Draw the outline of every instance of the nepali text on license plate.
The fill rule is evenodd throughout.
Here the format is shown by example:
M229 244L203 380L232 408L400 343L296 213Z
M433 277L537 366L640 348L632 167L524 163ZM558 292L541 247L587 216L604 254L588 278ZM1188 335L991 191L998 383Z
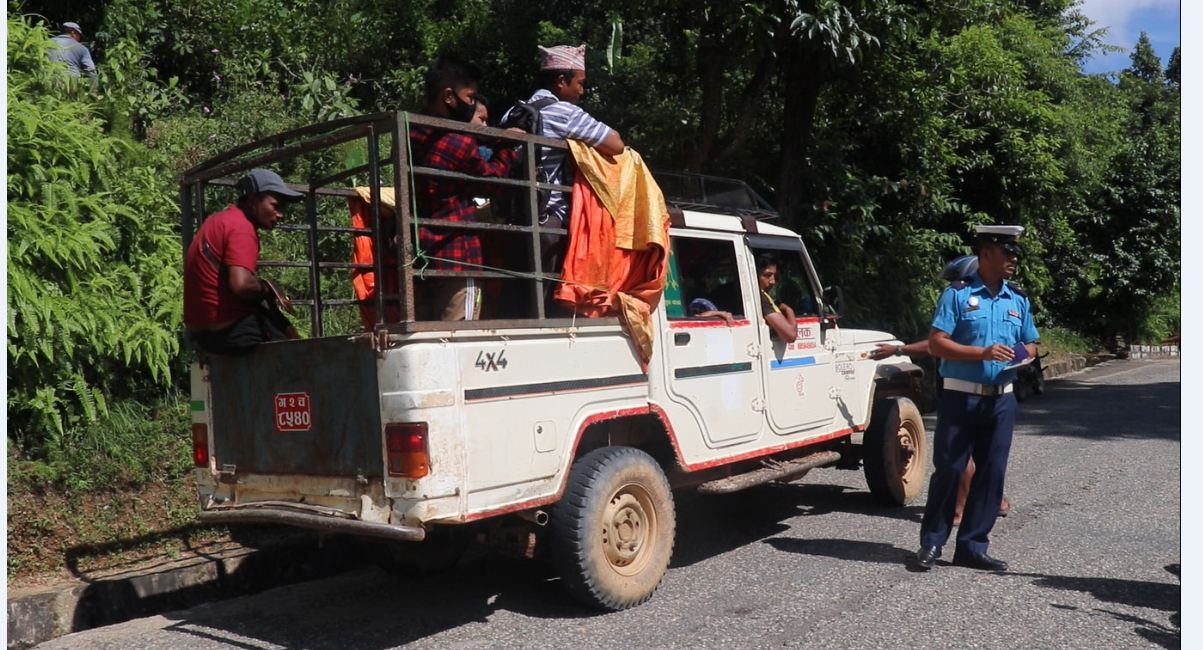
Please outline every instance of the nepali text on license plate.
M310 396L305 392L294 392L290 393L279 393L274 396L274 413L276 430L280 432L299 431L307 431L311 429L312 417Z

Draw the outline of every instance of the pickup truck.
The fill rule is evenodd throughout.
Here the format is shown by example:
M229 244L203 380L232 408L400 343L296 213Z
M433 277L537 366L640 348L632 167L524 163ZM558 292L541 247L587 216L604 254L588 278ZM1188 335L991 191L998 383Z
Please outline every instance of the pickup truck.
M412 319L413 268L400 264L397 293L376 297L402 307L400 323L378 322L371 331L325 332L329 312L357 301L322 299L318 271L339 263L311 258L311 294L293 302L310 308L312 337L262 345L246 356L199 355L191 373L193 453L203 522L219 524L278 524L376 538L395 545L447 544L446 531L471 531L479 540L516 540L528 555L536 547L548 549L568 592L587 605L616 611L651 598L667 571L675 541L674 490L727 493L772 481L794 481L816 468L864 469L869 491L886 506L906 504L918 494L927 475L928 451L921 415L906 393L919 369L897 357L877 362L869 354L878 343L897 342L891 334L840 326L841 293L823 288L800 235L772 223L772 211L742 183L692 175L663 175L663 186L708 186L706 192L665 192L671 206L671 262L665 295L653 312L654 346L646 372L617 318L549 318L537 299L532 318L427 323ZM384 113L310 127L247 145L188 171L182 178L184 239L189 240L206 196L252 167L281 162L358 138L367 142L368 163L293 186L308 195L306 223L292 227L311 241L356 230L319 223L317 199L345 200L347 179L365 179L378 199L385 168L399 191L395 216L377 210L375 224L394 217L398 259L411 260L413 214L408 206L411 177L449 173L410 165L403 137L415 123L513 141L533 154L534 146L565 146L559 141L403 113ZM779 261L778 299L797 308L797 339L789 344L776 339L763 319L754 256L768 251ZM533 244L529 262L539 272L538 241L546 231L532 214L509 224L479 223L478 229L506 231ZM733 318L690 316L689 304L704 297ZM519 179L496 179L530 196L551 185ZM548 275L526 275L531 297L541 295ZM372 227L353 232L388 247L388 239Z

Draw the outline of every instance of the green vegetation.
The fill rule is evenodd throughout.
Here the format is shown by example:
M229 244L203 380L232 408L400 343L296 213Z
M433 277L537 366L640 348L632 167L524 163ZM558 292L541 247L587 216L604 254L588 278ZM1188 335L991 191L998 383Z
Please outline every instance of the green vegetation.
M456 53L482 66L494 115L530 92L538 44L588 43L589 111L615 127L655 167L743 177L780 208L783 224L805 234L825 281L842 285L848 300L846 322L888 329L907 339L924 334L941 285L936 273L946 260L962 252L974 225L987 222L1019 223L1029 228L1021 281L1039 308L1038 322L1053 345L1081 352L1082 341L1156 342L1177 332L1179 320L1179 56L1160 62L1144 37L1134 46L1131 69L1114 76L1084 75L1080 64L1103 46L1101 36L1068 0L916 2L897 0L677 0L588 2L581 0L107 0L91 3L30 1L10 5L8 28L9 455L15 489L81 492L149 480L178 484L187 467L187 429L179 407L189 354L182 342L176 173L239 143L317 121L364 112L418 108L425 63L441 52ZM49 35L43 20L81 22L101 74L100 93L94 94L46 60ZM363 155L351 150L299 160L282 174L300 180ZM323 222L345 223L345 205L330 200L320 207ZM348 297L343 275L332 273L322 282L329 296ZM306 292L302 272L278 275L293 296ZM347 242L321 242L330 259L350 256ZM288 252L284 233L272 233L264 249ZM351 313L335 318L337 328L355 327Z
M1051 355L1044 363L1045 366L1073 355L1085 356L1100 349L1099 343L1063 327L1049 326L1041 329L1041 337L1040 352Z
M163 173L163 163L140 145L105 132L98 105L82 96L82 90L46 59L47 32L19 20L9 20L8 277L9 436L21 450L46 458L66 447L74 429L93 426L110 415L107 405L110 397L141 397L170 387L172 365L179 358L180 294L179 248L170 176Z

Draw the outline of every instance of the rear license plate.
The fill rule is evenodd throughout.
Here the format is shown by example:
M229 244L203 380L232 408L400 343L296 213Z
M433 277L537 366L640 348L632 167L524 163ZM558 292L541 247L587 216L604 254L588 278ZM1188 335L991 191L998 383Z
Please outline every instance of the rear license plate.
M308 392L292 392L290 393L277 393L274 397L274 404L275 426L278 432L310 431L312 424L311 400Z

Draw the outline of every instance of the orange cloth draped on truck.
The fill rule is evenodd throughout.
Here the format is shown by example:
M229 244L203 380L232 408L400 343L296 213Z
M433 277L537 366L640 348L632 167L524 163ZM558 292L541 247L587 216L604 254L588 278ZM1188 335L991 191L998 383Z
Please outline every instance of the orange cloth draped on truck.
M631 337L645 370L652 353L653 331L651 317L663 294L668 266L669 216L663 195L639 154L631 148L610 160L583 142L567 140L578 170L574 180L568 245L562 273L563 282L555 289L554 298L585 317L618 316Z
M351 273L355 298L362 301L359 306L362 321L366 330L372 330L377 320L376 303L377 278L374 269L355 269ZM348 198L348 204L351 214L351 225L355 228L372 228L371 189L367 187L354 187L357 196ZM372 235L356 234L353 242L352 263L373 265L375 260L375 243ZM397 261L393 252L395 248L386 242L383 264L385 272L382 288L386 295L396 295L398 291ZM381 213L382 218L392 218L395 203L394 192L392 187L380 187ZM401 318L399 302L385 302L385 322L399 322Z

